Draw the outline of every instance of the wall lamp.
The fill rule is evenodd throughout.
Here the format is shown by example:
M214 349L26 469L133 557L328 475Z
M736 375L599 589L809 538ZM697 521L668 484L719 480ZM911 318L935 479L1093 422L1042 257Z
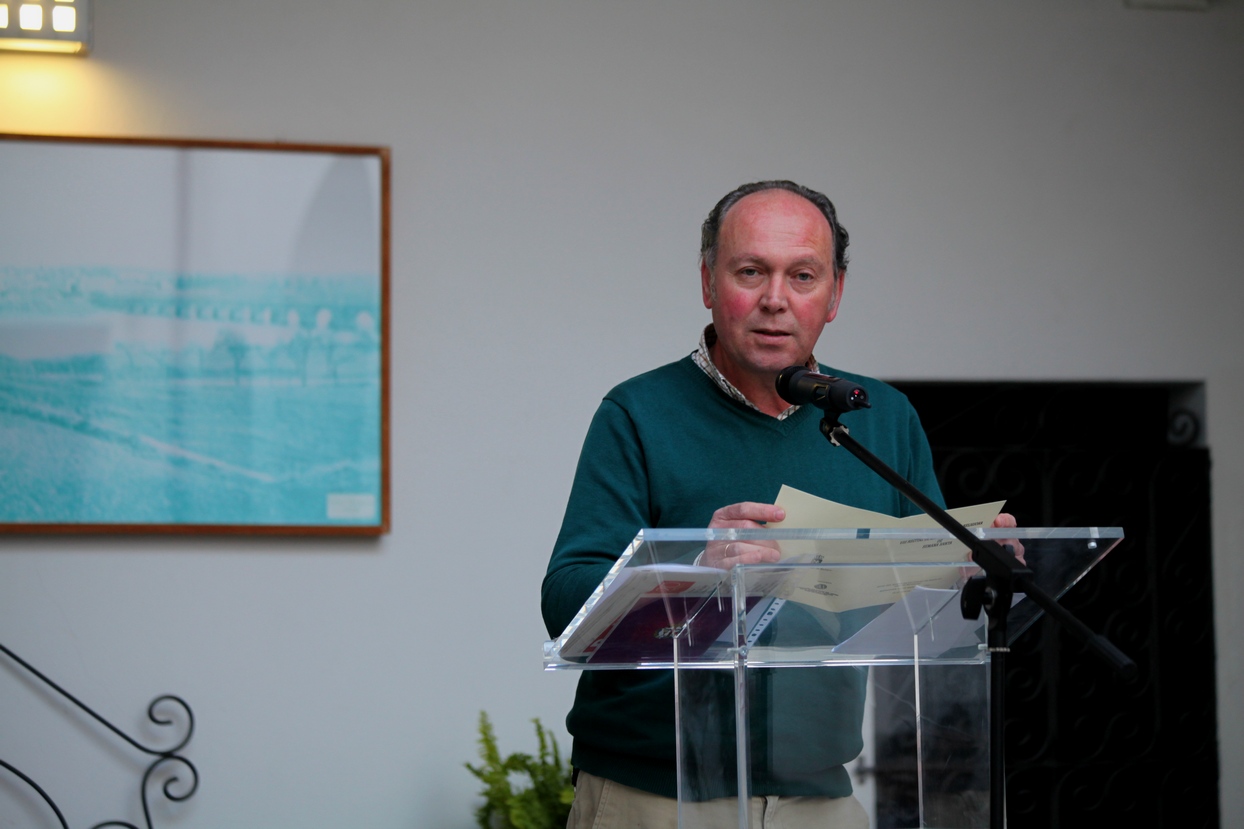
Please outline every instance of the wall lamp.
M90 51L92 23L92 0L0 0L0 50L12 50L86 55Z

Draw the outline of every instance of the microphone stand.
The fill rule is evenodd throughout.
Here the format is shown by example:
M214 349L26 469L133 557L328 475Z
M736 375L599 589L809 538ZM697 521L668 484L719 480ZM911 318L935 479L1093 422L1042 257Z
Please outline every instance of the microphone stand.
M980 539L909 482L856 441L838 420L840 413L822 401L825 414L820 426L822 433L833 446L842 446L968 547L973 561L983 571L969 579L960 596L961 610L965 619L978 619L982 608L988 616L987 646L990 657L990 828L1001 829L1005 824L1004 724L1005 720L1005 656L1009 652L1007 622L1014 594L1023 592L1043 610L1111 665L1125 679L1132 679L1137 671L1136 664L1103 636L1095 633L1035 583L1032 571L1017 559L1009 547L990 540Z

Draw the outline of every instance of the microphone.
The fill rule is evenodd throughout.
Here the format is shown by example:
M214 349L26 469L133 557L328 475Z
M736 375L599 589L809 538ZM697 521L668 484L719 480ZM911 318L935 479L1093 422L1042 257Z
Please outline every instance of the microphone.
M813 372L802 366L794 365L782 370L776 380L776 390L783 399L794 405L810 404L839 413L870 407L867 391L861 385L841 378Z

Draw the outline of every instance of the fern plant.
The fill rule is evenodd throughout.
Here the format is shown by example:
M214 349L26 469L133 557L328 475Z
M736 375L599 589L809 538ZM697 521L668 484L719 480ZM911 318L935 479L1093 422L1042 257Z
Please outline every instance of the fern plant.
M566 824L574 794L569 767L563 764L555 738L543 728L538 718L533 720L539 748L537 756L521 753L512 753L503 759L499 751L494 730L486 712L481 711L479 723L479 754L482 762L478 767L466 762L465 767L484 784L481 794L485 801L474 811L480 829L562 829ZM515 780L527 783L514 789Z

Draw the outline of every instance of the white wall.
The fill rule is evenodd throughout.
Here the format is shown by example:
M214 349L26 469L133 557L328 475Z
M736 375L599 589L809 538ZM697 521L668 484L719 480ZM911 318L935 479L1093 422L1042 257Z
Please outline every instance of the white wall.
M378 542L252 539L4 537L0 554L0 639L124 726L136 728L147 700L166 690L186 696L199 719L190 751L203 785L172 826L468 826L477 785L460 764L473 759L476 712L492 713L506 751L531 748L530 716L560 727L575 677L541 673L538 590L586 425L600 397L615 381L690 352L704 320L695 267L698 223L718 196L743 180L788 176L829 192L854 238L844 310L817 349L822 360L881 376L911 378L1062 378L1206 380L1212 453L1223 826L1244 825L1244 719L1232 697L1244 680L1244 565L1237 553L1244 536L1244 355L1236 239L1244 222L1244 3L1222 0L1205 13L1130 11L1117 0L796 2L505 0L186 2L111 0L97 4L95 52L88 60L0 54L0 131L388 144L393 150L393 533ZM2 670L4 755L52 789L74 826L120 817L139 822L125 756L88 736Z

